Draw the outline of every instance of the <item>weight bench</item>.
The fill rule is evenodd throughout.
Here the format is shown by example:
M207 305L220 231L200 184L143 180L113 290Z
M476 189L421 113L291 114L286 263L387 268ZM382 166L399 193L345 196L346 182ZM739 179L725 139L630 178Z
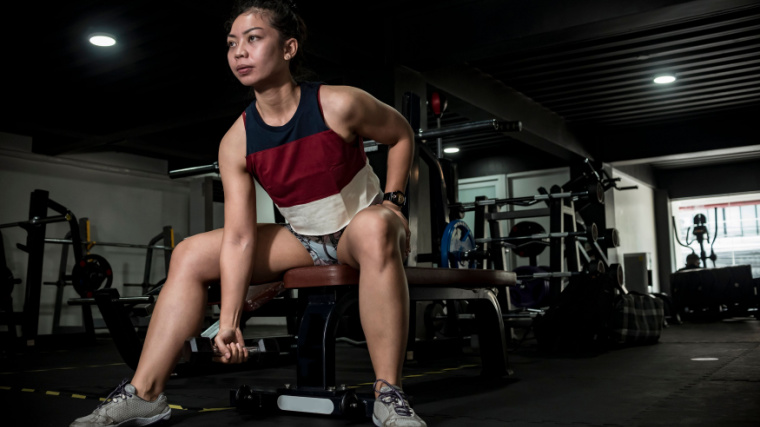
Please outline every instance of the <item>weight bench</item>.
M327 415L358 415L371 416L374 396L360 397L344 385L337 386L335 375L335 336L339 320L347 308L358 301L359 270L342 265L295 268L286 272L281 283L275 286L280 289L298 289L300 320L297 338L297 362L296 383L276 390L255 390L245 385L229 391L231 406L254 411L275 408L282 410ZM409 285L410 301L457 300L468 300L475 316L483 375L492 376L511 375L507 354L507 340L501 310L494 291L515 285L516 278L513 272L493 270L406 267L405 271ZM415 328L411 327L409 344L413 345ZM245 307L257 307L257 302L248 300ZM410 316L410 326L414 325L414 317Z

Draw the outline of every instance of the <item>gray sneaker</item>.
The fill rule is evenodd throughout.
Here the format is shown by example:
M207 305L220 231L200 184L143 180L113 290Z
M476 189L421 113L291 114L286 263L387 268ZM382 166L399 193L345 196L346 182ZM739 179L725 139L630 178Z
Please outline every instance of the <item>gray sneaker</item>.
M167 399L163 393L153 402L146 401L137 396L135 387L125 379L90 415L75 420L69 427L136 426L146 426L170 418L171 410L167 403Z
M427 425L414 411L410 406L404 393L401 388L393 385L382 379L378 379L374 384L373 389L379 394L374 403L372 420L377 427L426 427ZM377 388L377 383L384 383L384 384L378 392Z

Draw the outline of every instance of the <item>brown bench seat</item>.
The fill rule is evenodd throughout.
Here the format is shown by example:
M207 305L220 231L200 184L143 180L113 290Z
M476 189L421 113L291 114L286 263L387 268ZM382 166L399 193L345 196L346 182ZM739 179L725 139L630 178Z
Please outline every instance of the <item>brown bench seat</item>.
M454 287L469 289L488 287L497 287L514 286L516 282L515 273L504 271L489 270L434 268L422 267L406 267L405 270L409 286ZM357 285L359 278L359 271L351 267L343 265L334 265L330 266L324 266L304 267L292 269L286 272L283 279L284 287L288 289L345 285Z

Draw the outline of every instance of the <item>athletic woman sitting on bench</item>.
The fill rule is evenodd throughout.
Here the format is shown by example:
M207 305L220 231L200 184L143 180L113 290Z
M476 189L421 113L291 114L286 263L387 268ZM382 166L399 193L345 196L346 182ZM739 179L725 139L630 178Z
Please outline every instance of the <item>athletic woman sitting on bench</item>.
M71 426L107 426L133 419L143 425L170 418L170 410L163 392L186 339L198 334L204 315L207 283L221 280L222 299L219 331L214 343L223 352L223 363L241 363L248 357L239 325L245 296L250 283L276 280L287 270L303 266L342 263L360 270L359 298L360 316L376 378L374 416L375 425L426 426L409 406L400 387L408 328L409 295L403 262L409 251L409 227L400 209L412 160L414 132L399 112L357 88L296 82L292 73L300 57L305 28L293 5L281 0L262 0L245 3L234 13L227 39L229 68L242 84L253 88L255 99L228 131L220 143L218 161L225 192L225 228L189 237L174 249L168 276L155 307L138 366L130 384L122 383L94 413L76 420ZM257 224L254 178L265 189L290 224L284 227L276 224ZM362 138L369 138L389 146L385 193L364 154Z

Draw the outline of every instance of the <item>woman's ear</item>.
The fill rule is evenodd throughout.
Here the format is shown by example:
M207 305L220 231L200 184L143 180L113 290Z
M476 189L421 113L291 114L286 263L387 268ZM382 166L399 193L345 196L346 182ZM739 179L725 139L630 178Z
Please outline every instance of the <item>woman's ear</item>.
M288 60L292 59L296 54L298 50L298 41L294 38L290 38L285 42L284 49L284 59Z

